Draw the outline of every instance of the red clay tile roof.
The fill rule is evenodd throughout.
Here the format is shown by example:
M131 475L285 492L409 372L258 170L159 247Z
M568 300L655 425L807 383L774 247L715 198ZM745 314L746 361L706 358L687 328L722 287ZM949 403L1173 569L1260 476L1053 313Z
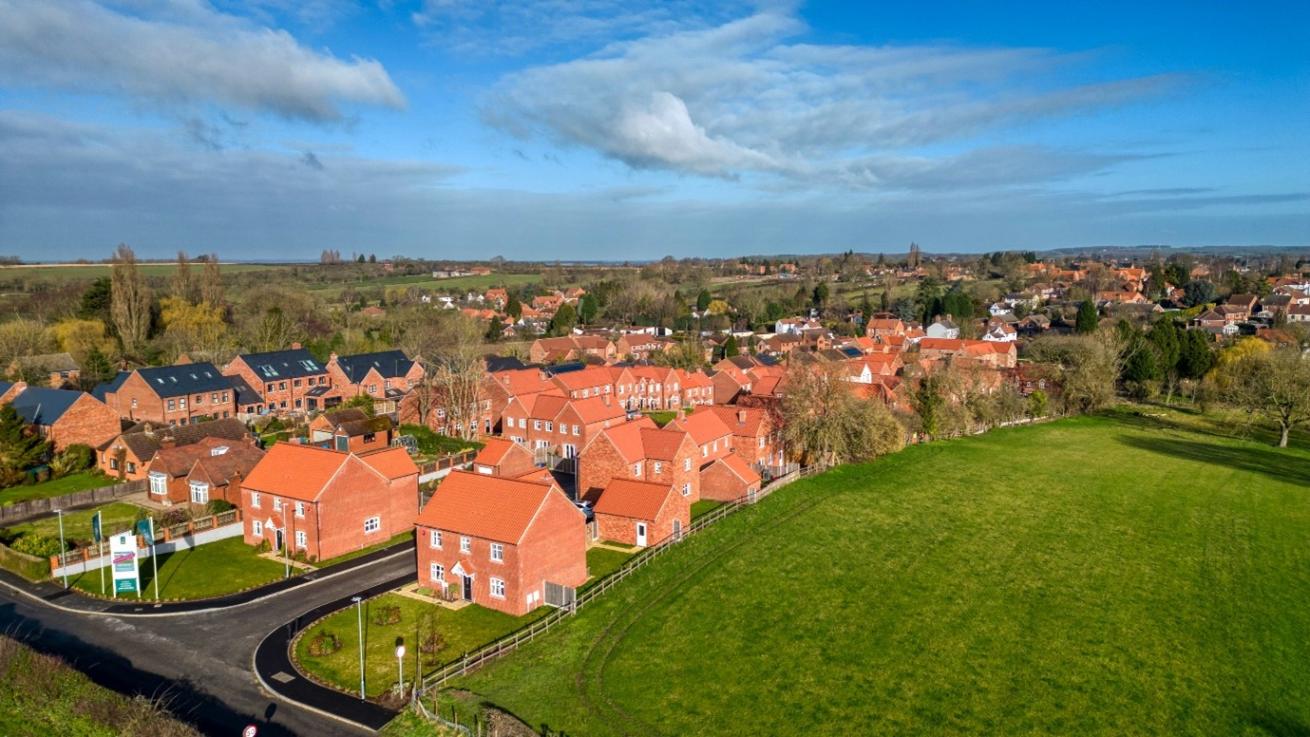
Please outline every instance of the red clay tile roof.
M745 436L758 436L766 418L765 410L750 407L723 405L711 405L696 408L695 413L710 411L716 414L731 430L733 434ZM744 413L744 420L739 417L739 413Z
M499 437L489 436L483 439L484 445L474 459L475 464L494 466L499 464L514 445L513 441Z
M254 490L306 501L314 501L330 481L340 473L350 472L352 467L371 469L369 476L376 472L390 480L416 474L418 470L403 448L389 448L358 456L327 449L293 443L276 443L251 471L241 486Z
M612 515L645 520L654 520L669 497L674 492L671 485L615 478L607 484L596 503L594 510L596 514Z
M684 440L688 436L686 432L668 429L643 428L639 431L644 457L653 459L673 461Z
M743 459L734 453L732 453L718 459L714 462L722 464L747 484L759 483L761 480L760 474Z
M598 397L591 397L583 400L572 400L569 404L584 423L590 424L603 422L607 420L611 421L620 420L626 417L626 411L619 402Z
M671 423L670 427L688 432L698 445L704 445L714 440L731 434L731 430L717 414L712 412L696 412L691 415L680 418Z
M582 370L563 373L552 377L553 381L571 391L612 384L613 378L608 368L601 366L596 367L589 367Z
M499 384L512 396L516 396L544 391L551 386L548 380L544 378L540 370L535 368L503 371L489 374L489 379Z
M516 544L521 540L538 512L551 493L562 493L549 484L477 474L455 470L441 481L427 505L421 510L416 521L418 525L507 543Z

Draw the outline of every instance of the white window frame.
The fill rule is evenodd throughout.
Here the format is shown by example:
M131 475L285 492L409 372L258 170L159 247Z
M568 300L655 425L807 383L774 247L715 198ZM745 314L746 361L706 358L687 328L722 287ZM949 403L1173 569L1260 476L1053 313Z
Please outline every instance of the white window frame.
M189 482L190 499L192 503L201 504L207 504L209 501L209 485L201 482Z
M467 536L461 536L460 541L460 549L461 553L467 553L471 552L471 538Z
M444 584L444 567L441 563L431 562L429 568L429 579L432 581L440 582Z
M252 524L251 528L253 536L258 537L263 537L263 525L262 521L258 520L252 520Z
M305 506L303 502L297 501L294 504L294 516L298 518L304 518Z
M658 475L662 473L662 463L656 460L653 464L653 474Z
M443 538L442 531L437 529L430 529L430 547L434 549L442 549Z
M689 496L691 492L691 486L690 482L685 482L682 489L681 494L685 497Z
M256 509L260 508L261 504L261 496L259 492L252 492L250 497L251 501L251 507Z
M499 563L504 561L504 546L500 543L493 542L490 545L489 559L493 562L497 562Z
M496 577L491 577L489 580L489 585L490 595L494 598L501 599L505 599L505 584L504 580Z
M157 472L151 472L149 475L149 485L151 494L162 495L167 494L167 490L168 475Z
M639 478L642 474L642 463L639 462L633 465L633 475Z
M381 527L380 516L373 516L365 519L363 524L364 534L368 535L380 531Z
M280 497L273 497L273 511L281 511L282 507L282 502Z
M307 549L307 533L303 530L297 530L295 533L295 544L298 549Z
M691 459L692 458L688 457L684 459L684 471L691 471Z

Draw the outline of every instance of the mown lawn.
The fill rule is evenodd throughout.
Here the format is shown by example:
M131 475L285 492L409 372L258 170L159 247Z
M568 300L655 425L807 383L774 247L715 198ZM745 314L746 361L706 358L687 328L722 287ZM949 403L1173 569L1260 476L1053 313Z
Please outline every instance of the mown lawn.
M588 583L593 583L611 573L618 568L635 553L636 549L627 552L598 547L589 548L586 555L588 572L591 578Z
M514 617L476 605L453 610L398 594L387 594L363 603L363 612L366 670L366 693L371 697L383 694L397 683L398 673L395 651L398 638L402 638L408 650L404 664L406 684L412 680L420 653L415 643L423 642L435 628L441 638L441 645L434 653L421 653L424 673L458 658L466 652L515 630L553 610L543 606L523 617ZM295 643L294 656L302 669L320 679L344 689L357 692L359 685L359 658L358 615L355 607L351 606L326 617L310 627ZM336 636L341 644L340 650L319 656L310 655L313 640L324 632ZM398 607L400 616L399 622L378 621L388 607Z
M92 540L91 519L97 511L103 511L102 523L103 533L107 536L131 529L135 521L145 510L141 507L126 502L115 502L99 507L70 511L63 514L63 524L65 539L70 542L77 540L88 543ZM7 543L25 535L38 535L58 539L59 533L59 518L55 515L24 522L0 529L0 540Z
M10 487L0 490L0 507L28 500L60 496L70 493L114 485L116 480L97 471L90 470L36 484Z
M161 600L183 600L212 598L248 589L282 579L286 570L283 564L258 557L253 547L246 545L239 536L168 554L161 554L158 563L159 592ZM140 580L142 589L139 596L120 594L119 598L155 600L154 571L149 557L140 560ZM69 579L71 586L88 593L101 595L101 572L94 570ZM112 583L107 569L104 574L105 595L112 595ZM298 573L293 567L292 574Z
M724 504L722 501L709 499L701 499L691 505L690 512L692 521L705 514L710 512Z
M1120 415L1068 420L913 448L870 465L846 467L798 482L689 539L557 629L494 665L452 684L503 707L532 725L577 735L930 735L1310 735L1310 452L1284 451L1157 418Z

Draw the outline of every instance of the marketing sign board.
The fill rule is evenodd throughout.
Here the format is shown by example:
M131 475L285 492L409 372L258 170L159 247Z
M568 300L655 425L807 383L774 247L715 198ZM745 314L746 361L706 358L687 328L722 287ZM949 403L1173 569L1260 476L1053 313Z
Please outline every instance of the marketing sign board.
M114 594L136 592L140 591L138 564L137 538L133 532L123 532L110 537L110 546L111 566Z

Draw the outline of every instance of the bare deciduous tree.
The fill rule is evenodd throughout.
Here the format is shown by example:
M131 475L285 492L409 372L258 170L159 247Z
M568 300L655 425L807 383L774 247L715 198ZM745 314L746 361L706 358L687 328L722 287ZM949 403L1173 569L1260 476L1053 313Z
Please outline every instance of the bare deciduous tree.
M122 342L125 353L136 354L144 347L148 334L150 320L151 294L138 269L134 252L126 244L119 244L114 256L111 277L111 313L114 324Z
M205 261L200 284L201 302L212 308L224 308L224 292L217 254L210 254Z
M461 315L448 313L433 315L430 311L416 313L415 319L406 325L400 345L424 368L425 376L413 390L421 423L442 426L447 434L469 439L478 433L484 399L484 387L486 379L484 332L478 323Z
M803 462L828 464L869 460L900 449L905 442L905 431L881 401L857 396L854 385L846 379L846 367L839 363L826 364L797 364L790 367L784 381L784 391L780 412L784 442Z

